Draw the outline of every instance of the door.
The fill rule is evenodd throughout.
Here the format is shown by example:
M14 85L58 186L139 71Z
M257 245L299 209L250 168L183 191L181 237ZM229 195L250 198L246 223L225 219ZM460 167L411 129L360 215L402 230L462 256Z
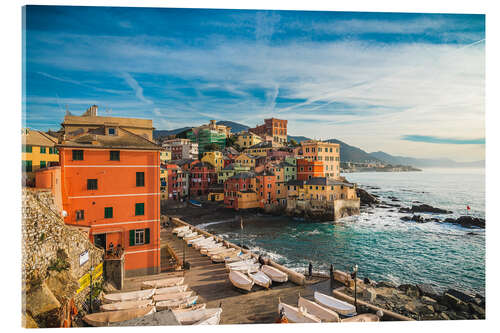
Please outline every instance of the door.
M97 234L95 235L94 236L94 244L99 247L103 249L106 249L106 234Z

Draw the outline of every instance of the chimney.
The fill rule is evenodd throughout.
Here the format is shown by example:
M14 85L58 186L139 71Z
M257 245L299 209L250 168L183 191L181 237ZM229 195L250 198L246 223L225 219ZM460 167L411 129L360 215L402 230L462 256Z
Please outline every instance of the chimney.
M98 106L96 105L92 105L90 108L90 116L97 116Z

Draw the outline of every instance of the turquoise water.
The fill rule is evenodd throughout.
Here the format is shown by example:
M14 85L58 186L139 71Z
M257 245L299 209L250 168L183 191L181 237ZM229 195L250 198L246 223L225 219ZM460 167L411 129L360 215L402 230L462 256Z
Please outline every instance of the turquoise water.
M327 271L332 262L336 269L349 270L354 264L358 264L360 275L377 281L388 280L398 283L430 283L439 290L454 288L484 294L485 286L485 234L483 229L469 229L449 224L431 222L423 224L401 221L400 217L407 215L397 212L397 208L370 208L362 211L361 215L346 218L335 224L324 222L309 222L283 217L258 216L244 219L244 230L240 229L239 222L205 224L204 228L235 242L240 242L257 252L268 255L275 260L297 270L304 270L311 260L315 269ZM387 197L394 196L401 200L402 206L408 206L417 201L453 211L452 215L433 215L442 217L466 215L465 205L471 206L471 214L484 217L484 170L452 170L436 169L419 172L397 173L358 173L345 175L350 181L355 182L361 187L373 187L367 189L387 202L391 202Z

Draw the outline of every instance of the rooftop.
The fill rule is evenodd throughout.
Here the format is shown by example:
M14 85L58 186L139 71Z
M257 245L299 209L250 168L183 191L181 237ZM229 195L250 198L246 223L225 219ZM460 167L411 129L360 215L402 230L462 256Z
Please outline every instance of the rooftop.
M27 129L23 129L22 136L22 138L23 144L37 146L54 146L57 142L57 138L53 137L46 133L39 131L26 128Z
M60 147L71 147L94 148L106 148L129 149L161 150L161 147L153 142L139 135L133 133L120 127L121 133L120 135L106 135L98 129L91 132L86 132L69 139L63 141L56 146Z

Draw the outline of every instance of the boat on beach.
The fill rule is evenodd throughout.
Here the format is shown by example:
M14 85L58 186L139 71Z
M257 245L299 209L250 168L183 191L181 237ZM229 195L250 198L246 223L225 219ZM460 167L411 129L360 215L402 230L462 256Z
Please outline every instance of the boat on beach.
M189 203L194 206L197 207L202 207L202 203L198 201L194 200L190 199L192 200L189 200Z
M192 325L197 323L201 323L215 316L220 317L222 310L221 308L204 308L200 309L192 309L180 310L174 309L172 311L178 322L182 325Z
M182 236L182 237L185 241L186 239L191 237L198 236L198 232L194 231L190 231L192 232L187 233Z
M273 282L277 282L282 283L288 281L288 275L274 267L267 265L263 265L261 269L263 273L267 275Z
M231 271L229 274L229 279L232 284L237 288L244 290L249 291L251 290L254 284L254 282L248 276L241 272L235 271Z
M376 322L380 321L380 317L375 314L369 313L363 313L365 314L361 314L348 318L342 319L341 322Z
M254 283L260 286L265 288L269 288L272 283L272 280L265 274L261 271L257 271L256 273L250 273L248 274L250 278L251 279L252 279Z
M145 299L147 300L137 300L118 302L104 304L100 306L101 311L110 311L129 310L134 309L145 308L149 306L152 306L152 302L154 302L150 299Z
M216 310L218 311L214 311L214 313L208 315L208 317L197 322L192 325L218 325L220 321L220 316L222 312L222 308L220 308Z
M176 286L161 288L156 289L154 295L159 295L169 293L183 292L186 291L188 286L186 285L179 285L177 286Z
M232 268L237 267L243 265L253 264L256 262L251 259L248 259L248 260L232 262L233 263L228 263L224 266L226 266L226 270L230 270Z
M154 280L145 281L141 283L142 288L161 288L182 285L184 282L184 277L172 277L174 278L169 278Z
M125 321L146 316L155 312L155 306L149 306L145 308L115 311L110 311L88 314L82 318L89 326L100 327L109 326L110 323L116 323Z
M252 264L245 264L231 268L230 267L230 271L234 271L248 273L255 273L259 271L260 265L259 263L254 263Z
M331 296L326 295L316 291L314 293L314 298L316 302L323 306L333 310L338 313L344 315L353 315L356 313L356 309L353 305L346 302L338 299Z
M186 292L168 293L153 296L153 301L156 302L171 300L174 300L183 299L193 295L194 291L184 291Z
M321 321L319 318L307 312L306 308L298 308L279 301L278 310L279 313L283 312L288 321L292 323L320 323Z
M222 248L223 244L221 243L215 243L213 244L209 244L206 246L202 246L200 249L200 253L203 255L207 255L208 252L212 249L212 250L218 248Z
M231 249L224 246L221 246L221 247L210 249L208 249L207 254L207 256L211 256L219 253L223 253L229 251L234 251L234 249Z
M307 312L319 318L323 322L340 322L340 318L338 314L334 311L328 308L322 306L315 302L308 300L304 298L299 295L298 306L300 308L306 308Z
M224 248L222 251L212 252L208 254L212 260L216 256L221 256L222 258L223 259L218 262L223 262L224 260L224 258L228 258L232 256L236 256L238 252L239 251L233 248Z
M192 244L195 249L198 250L203 246L206 246L210 244L215 244L216 242L213 238L212 239L208 239L200 241L201 242L196 242Z
M240 252L240 254L233 257L231 257L226 260L224 260L226 264L242 261L247 260L253 259L257 260L251 256L251 253L244 253Z
M203 235L198 234L190 237L185 237L183 238L186 243L190 244L189 241L192 241L204 238Z
M193 245L197 243L201 243L206 241L213 240L213 237L205 237L201 236L203 237L192 239L187 241L188 245Z
M178 234L177 233L184 230L189 229L189 226L179 226L181 227L177 227L172 230L173 235L174 234Z
M168 300L156 302L155 306L156 306L157 311L159 311L171 309L179 309L188 308L196 304L198 297L196 294L196 296L192 296L185 298Z
M189 227L188 229L182 230L181 231L177 233L177 237L182 238L186 235L191 234L192 232L192 231Z
M121 293L105 294L103 297L103 302L106 303L120 302L127 301L131 301L135 300L135 301L148 299L152 297L153 296L155 292L155 288L151 289L136 291Z

